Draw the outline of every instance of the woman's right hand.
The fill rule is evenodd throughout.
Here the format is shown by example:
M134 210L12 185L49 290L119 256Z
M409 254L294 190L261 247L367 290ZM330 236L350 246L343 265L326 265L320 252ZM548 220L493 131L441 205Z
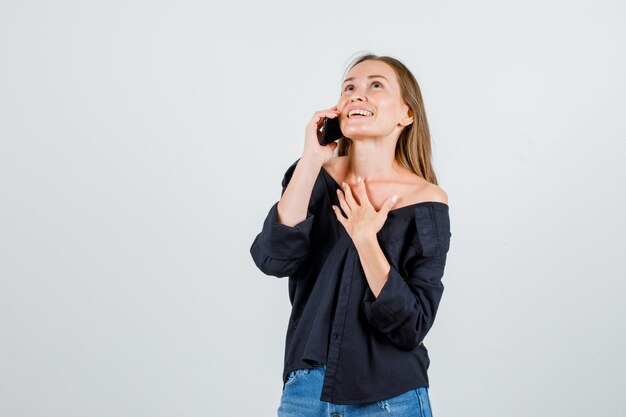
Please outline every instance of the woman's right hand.
M331 108L315 112L305 130L305 142L302 157L311 158L319 161L323 164L333 157L334 151L338 145L337 142L333 142L325 146L320 145L317 132L322 125L324 117L332 118L341 116L341 112L337 108L337 104Z

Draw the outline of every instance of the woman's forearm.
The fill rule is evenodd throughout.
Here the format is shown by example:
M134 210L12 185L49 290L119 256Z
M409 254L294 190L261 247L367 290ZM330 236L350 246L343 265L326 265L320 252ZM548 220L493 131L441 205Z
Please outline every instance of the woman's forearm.
M298 162L291 178L277 206L278 219L279 223L292 227L306 219L308 208L314 185L322 167L322 162L312 157L302 156Z
M387 281L391 267L384 254L375 235L368 238L364 238L359 241L354 242L370 289L376 298L379 294Z

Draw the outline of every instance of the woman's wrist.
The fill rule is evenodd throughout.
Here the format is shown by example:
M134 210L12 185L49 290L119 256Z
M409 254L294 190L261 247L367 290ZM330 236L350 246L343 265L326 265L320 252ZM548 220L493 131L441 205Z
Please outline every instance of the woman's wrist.
M305 154L303 154L300 159L301 160L297 163L299 164L301 163L308 166L319 170L323 166L324 162L324 161L321 157L317 157L313 155Z

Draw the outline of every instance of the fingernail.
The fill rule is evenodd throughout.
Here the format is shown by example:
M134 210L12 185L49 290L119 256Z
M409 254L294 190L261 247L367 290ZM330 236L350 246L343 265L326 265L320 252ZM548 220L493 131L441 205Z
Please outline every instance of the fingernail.
M342 182L342 186L345 188L346 187L346 183L344 182Z
M341 192L341 190L339 189L337 189L337 194L340 194Z
M357 183L360 183L361 181L361 177L359 176L357 180Z
M399 196L395 195L392 197L392 202L396 203L395 202L397 201L398 197Z

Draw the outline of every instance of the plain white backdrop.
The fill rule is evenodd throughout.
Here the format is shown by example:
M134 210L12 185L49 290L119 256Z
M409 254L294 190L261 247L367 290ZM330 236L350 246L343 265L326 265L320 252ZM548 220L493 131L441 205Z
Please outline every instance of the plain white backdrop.
M254 265L248 250L272 204L279 199L282 174L301 155L305 127L315 111L337 104L343 70L356 54L366 52L397 57L413 71L421 86L431 129L436 175L449 196L452 239L444 281L445 290L435 324L425 341L430 351L430 392L434 417L485 416L624 416L626 408L620 398L626 385L624 282L626 278L626 81L626 7L621 1L362 1L356 2L66 1L0 1L0 415L4 417L275 416L280 397L285 332L290 310L286 280L265 276Z

